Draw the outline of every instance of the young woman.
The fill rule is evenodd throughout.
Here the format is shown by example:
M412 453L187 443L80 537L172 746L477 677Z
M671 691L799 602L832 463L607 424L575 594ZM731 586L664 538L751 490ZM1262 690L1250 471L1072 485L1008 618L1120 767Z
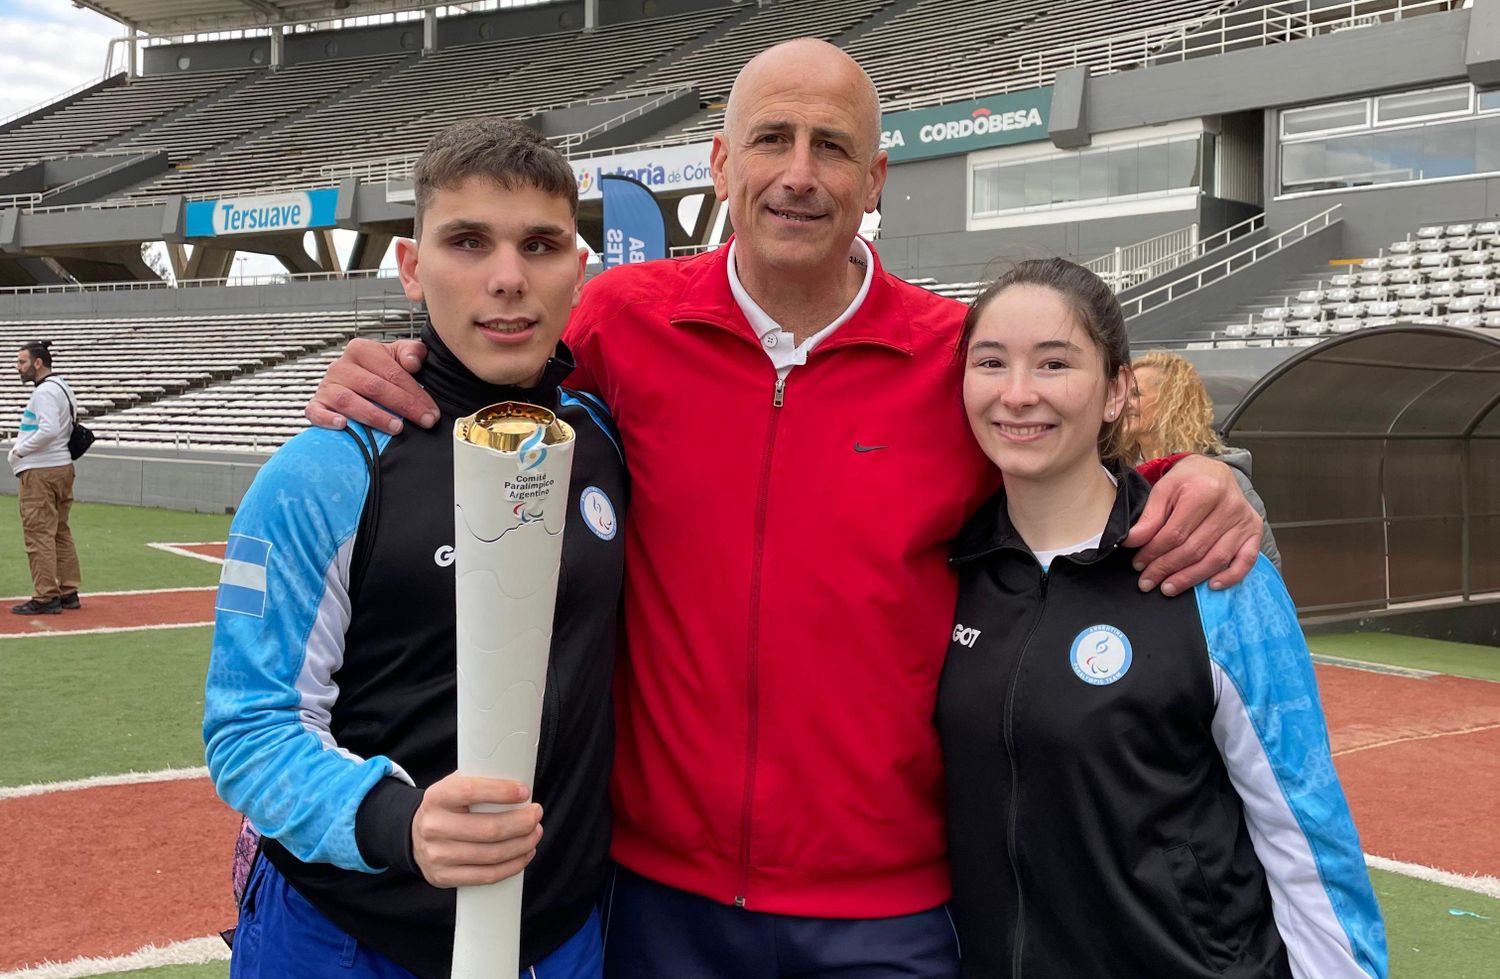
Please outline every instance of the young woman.
M1144 506L1148 484L1119 462L1129 384L1127 339L1118 303L1100 280L1078 265L1056 259L1021 263L975 300L964 326L964 403L978 443L1005 475L1005 488L969 522L955 548L961 596L936 710L947 772L954 911L968 975L1014 979L1245 977L1361 979L1386 975L1383 925L1332 759L1312 668L1291 602L1274 568L1263 559L1241 585L1169 597L1139 591L1123 537Z
M1210 456L1230 466L1241 490L1262 518L1267 518L1264 503L1251 484L1251 455L1246 449L1227 447L1213 426L1213 402L1199 374L1190 361L1173 351L1155 350L1136 358L1131 365L1134 382L1131 404L1126 410L1131 435L1139 458L1154 459L1178 453L1196 453ZM1260 549L1280 570L1282 561L1268 520L1263 526Z

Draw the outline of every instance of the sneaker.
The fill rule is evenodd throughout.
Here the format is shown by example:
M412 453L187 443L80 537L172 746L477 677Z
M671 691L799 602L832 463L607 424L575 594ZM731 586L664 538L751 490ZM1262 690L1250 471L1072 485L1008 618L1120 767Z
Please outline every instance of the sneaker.
M16 605L11 608L12 613L23 615L50 614L60 614L62 610L62 603L60 598L54 598L49 601L42 602L32 599L24 603Z
M77 610L81 608L81 604L78 592L71 593L62 595L60 599L61 608L67 610Z

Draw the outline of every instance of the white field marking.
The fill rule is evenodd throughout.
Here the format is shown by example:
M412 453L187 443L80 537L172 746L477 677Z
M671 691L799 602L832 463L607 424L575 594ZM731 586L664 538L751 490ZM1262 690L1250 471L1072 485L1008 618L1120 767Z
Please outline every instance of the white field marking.
M34 796L65 791L75 791L108 786L142 784L171 781L207 778L209 773L206 767L193 767L157 770L148 772L132 772L95 776L80 779L6 787L0 787L0 800Z
M1500 879L1491 876L1477 875L1465 875L1416 864L1399 861L1366 853L1366 863L1371 868L1394 873L1495 898L1500 900Z
M179 623L116 627L106 627L72 630L41 630L24 633L0 633L0 640L29 639L44 637L60 637L141 631L193 628L214 625L214 619L200 621Z
M165 588L133 590L107 591L93 591L85 590L81 592L81 598L100 597L153 595L186 592L196 592L217 591L217 584L206 586L188 586ZM30 595L5 598L0 598L0 602L26 601Z
M185 549L191 546L201 546L211 544L228 544L224 541L206 541L204 542L175 542L171 543L155 542L147 543L148 547L177 555L222 565L224 562L224 558L207 555Z
M1425 679L1445 675L1439 672L1363 661L1314 652L1311 657L1314 663L1418 679Z
M1500 729L1500 723L1476 726L1452 731L1444 731L1391 739L1383 741L1336 751L1332 753L1335 758L1361 752L1410 742L1430 740L1441 738L1482 732L1491 730Z
M84 957L61 963L49 962L12 971L0 972L0 979L74 979L177 964L199 964L229 960L230 950L219 936L211 936L180 941L163 946L147 945L133 953L121 956L100 958Z

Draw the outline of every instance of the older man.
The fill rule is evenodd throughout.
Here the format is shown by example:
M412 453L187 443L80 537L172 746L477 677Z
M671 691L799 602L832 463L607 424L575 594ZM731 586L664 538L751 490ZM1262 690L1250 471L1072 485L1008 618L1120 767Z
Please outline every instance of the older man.
M711 158L717 196L728 203L736 238L703 257L620 268L589 283L568 334L579 366L572 382L604 396L617 416L635 492L626 531L625 650L619 680L613 854L621 868L613 888L606 963L612 976L957 976L958 950L943 904L948 896L939 750L931 719L956 596L947 543L992 487L961 410L953 351L964 307L891 277L856 231L862 214L876 208L886 176L875 87L858 65L831 44L805 38L766 50L740 72ZM1130 544L1148 540L1142 586L1172 592L1204 579L1237 581L1253 561L1260 525L1223 465L1193 458L1164 477ZM379 345L355 342L322 385L308 416L324 426L353 419L400 426L362 399L373 398L426 425L438 412ZM403 365L415 368L421 352L398 344Z

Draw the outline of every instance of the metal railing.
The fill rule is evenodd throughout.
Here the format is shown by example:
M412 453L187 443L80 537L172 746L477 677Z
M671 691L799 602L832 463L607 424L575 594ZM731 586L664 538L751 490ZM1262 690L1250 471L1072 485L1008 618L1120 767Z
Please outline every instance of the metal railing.
M1335 222L1342 205L1336 205L1297 225L1249 248L1237 252L1190 275L1149 291L1122 304L1125 317L1129 319L1202 289L1209 283L1236 273L1331 225Z
M1199 228L1196 222L1187 227L1168 232L1130 245L1115 247L1111 252L1083 264L1111 286L1117 293L1150 277L1143 273L1143 268L1154 265L1170 255L1179 255L1185 251L1197 249Z
M396 268L346 271L306 273L291 273L251 276L226 275L218 278L185 279L169 282L161 280L147 281L135 280L115 282L52 284L0 288L0 295L16 295L109 292L130 292L169 289L279 285L304 282L391 278L398 276Z
M1053 47L1024 55L1018 61L1018 69L1024 73L1034 64L1036 71L1029 83L1042 86L1060 68L1087 65L1095 75L1118 72L1128 66L1165 64L1247 48L1304 39L1377 23L1394 22L1414 16L1454 10L1463 7L1463 0L1354 0L1328 4L1299 0L1236 10L1225 10L1179 23Z
M646 101L620 114L581 132L571 134L558 138L553 144L566 156L570 155L568 151L597 136L601 135L618 126L666 104L686 91L690 91L689 87L679 87L650 98Z
M77 94L110 78L115 74L120 74L124 72L116 72L89 79L63 92L59 93L13 113L0 119L0 128L15 120L40 110L52 104Z
M39 199L43 201L56 195L75 188L97 178L119 171L161 151L157 150L136 150L134 151L120 151L109 153L77 154L73 156L111 157L116 156L123 157L118 162L100 170L88 173L73 180L42 192Z
M1110 284L1116 292L1133 287L1204 256L1238 238L1259 230L1264 226L1265 216L1262 212L1207 237L1198 238L1198 224L1124 247L1084 264ZM1174 240L1182 242L1175 247L1171 246Z

